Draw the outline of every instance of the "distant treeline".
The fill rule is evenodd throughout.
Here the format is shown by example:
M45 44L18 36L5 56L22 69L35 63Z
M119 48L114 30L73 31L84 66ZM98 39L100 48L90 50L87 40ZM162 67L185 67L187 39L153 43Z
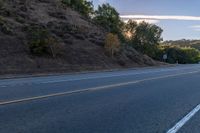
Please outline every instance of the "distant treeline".
M183 40L170 41L166 41L161 43L160 46L160 57L163 54L167 54L168 56L168 60L166 60L170 63L174 63L178 62L183 64L194 63L198 63L200 60L200 41L198 40L189 40L181 39Z
M170 41L166 41L161 44L165 45L169 45L174 46L174 45L182 47L190 47L195 48L199 50L200 50L200 40L191 40L181 39L183 40Z
M172 63L188 64L198 63L200 60L200 51L197 49L189 47L172 46L159 46L158 52L157 53L157 57L155 57L155 59L163 61L161 60L163 60L163 56L165 53L168 57L166 61L166 62L170 63L174 64Z

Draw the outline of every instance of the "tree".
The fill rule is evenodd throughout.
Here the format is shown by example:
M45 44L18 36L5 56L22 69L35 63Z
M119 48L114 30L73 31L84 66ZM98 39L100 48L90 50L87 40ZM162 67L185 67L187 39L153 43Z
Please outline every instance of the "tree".
M125 28L125 32L131 32L133 35L135 32L136 28L138 25L136 21L130 20L126 23Z
M81 13L83 15L87 17L90 17L94 12L93 3L91 1L83 0L62 0L62 3Z
M134 38L135 32L138 25L136 21L130 20L125 24L124 29L124 31L123 31L126 39L127 37L129 40L133 38Z
M170 63L177 63L177 62L181 64L196 63L198 63L200 60L200 51L197 49L189 47L182 47L175 44L176 45L160 45L159 47L159 51L161 52L157 53L158 57L161 57L156 59L162 61L162 58L164 54L167 54L168 55L167 62Z
M105 49L111 54L112 58L114 54L119 51L120 46L120 42L117 35L110 33L108 33L106 37L105 44Z
M170 63L176 63L177 61L182 64L194 63L198 63L200 58L199 57L200 53L197 49L193 48L186 47L184 48L179 47L175 46L170 47L165 49L166 53L168 53L169 58L168 61Z
M135 23L132 23L132 26L129 27L133 28L132 27L134 28L134 32L133 33L134 35L131 40L135 48L144 54L146 54L152 57L154 57L156 53L157 47L158 46L160 41L162 41L161 35L163 31L161 28L156 25L147 23L145 22L141 22L143 23L139 23L137 27L135 29Z
M103 4L103 5L98 7L98 9L95 13L94 21L98 24L105 28L105 29L111 33L118 34L118 36L121 32L121 30L123 23L120 18L118 13L115 8L114 8L108 4Z
M79 9L78 7L79 12L88 17L89 17L94 13L94 9L93 4L91 1L82 0Z
M62 48L58 41L57 40L54 36L52 36L48 30L42 27L38 26L30 26L32 27L28 27L27 31L28 33L28 37L27 35L29 42L28 40L28 44L31 54L39 56L47 55L51 55L54 59L57 55L61 55L62 53Z

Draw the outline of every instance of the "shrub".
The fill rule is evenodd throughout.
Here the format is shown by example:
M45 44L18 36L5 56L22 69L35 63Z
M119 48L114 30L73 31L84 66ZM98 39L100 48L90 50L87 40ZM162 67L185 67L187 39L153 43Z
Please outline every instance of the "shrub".
M63 50L62 46L58 43L57 39L54 38L54 37L51 37L47 38L47 44L50 44L48 45L49 47L49 52L54 58L58 55L61 55Z
M15 19L16 21L23 24L24 22L25 24L25 19L21 18L23 17L18 17L18 15Z
M0 16L0 31L6 34L11 35L13 34L13 31L12 30L6 21L7 20L2 19L4 18Z
M159 56L161 61L162 59L163 54L167 54L168 56L167 62L170 63L176 63L178 60L178 63L183 64L198 63L200 60L200 51L194 48L186 47L170 46L162 46L164 47L160 48L160 52L156 54L158 58Z
M199 50L195 49L196 48L184 47L186 48L182 48L182 53L183 53L182 57L184 60L182 61L185 61L181 63L198 63L200 60L199 56L200 58L200 54Z
M4 5L4 1L2 0L0 0L0 9L2 9Z
M29 41L28 43L30 51L32 54L40 56L43 55L48 55L48 54L54 57L56 57L56 55L61 53L59 44L58 43L56 39L44 28L39 27L35 26L28 28L29 35L28 39L29 37Z
M93 15L94 10L93 7L93 3L91 1L83 0L62 0L61 2L65 5L66 5L77 11L83 15L89 17L92 13Z
M111 54L112 58L114 54L119 51L120 47L120 42L117 35L110 33L108 33L106 37L105 44L105 48L108 53L109 51L109 54Z

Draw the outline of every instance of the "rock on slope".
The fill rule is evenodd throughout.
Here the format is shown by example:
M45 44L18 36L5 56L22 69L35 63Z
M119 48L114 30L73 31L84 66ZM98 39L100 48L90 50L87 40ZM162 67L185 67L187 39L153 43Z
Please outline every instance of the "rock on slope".
M76 12L66 7L64 8L58 0L4 0L4 4L0 6L0 74L17 73L25 73L48 72L67 72L74 71L91 70L108 69L117 68L139 66L154 65L157 63L150 58L142 55L133 49L129 49L122 53L112 58L106 55L103 45L104 45L104 39L105 33L103 29L97 26ZM40 57L31 55L29 50L28 43L28 33L26 29L32 26L36 26L43 27L49 31L58 41L59 45L62 46L63 55L58 57L54 58L48 56L44 56Z

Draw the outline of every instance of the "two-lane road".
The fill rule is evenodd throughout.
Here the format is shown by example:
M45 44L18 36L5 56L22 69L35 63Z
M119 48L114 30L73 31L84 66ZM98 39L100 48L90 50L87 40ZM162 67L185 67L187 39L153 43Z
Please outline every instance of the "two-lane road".
M146 68L135 70L129 70L81 74L53 76L25 78L11 79L0 80L0 133L166 133L164 132L173 133L179 132L192 133L198 133L200 129L200 65L181 65L176 67L154 68Z

